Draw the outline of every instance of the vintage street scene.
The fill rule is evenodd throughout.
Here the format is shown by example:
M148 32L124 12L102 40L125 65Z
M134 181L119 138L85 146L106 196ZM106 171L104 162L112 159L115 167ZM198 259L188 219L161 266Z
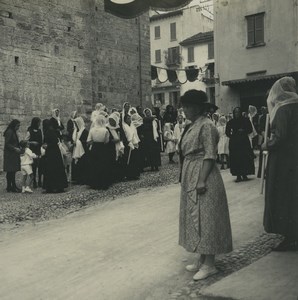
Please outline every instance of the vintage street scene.
M298 4L296 0L0 0L0 300L94 299L99 300L298 300Z

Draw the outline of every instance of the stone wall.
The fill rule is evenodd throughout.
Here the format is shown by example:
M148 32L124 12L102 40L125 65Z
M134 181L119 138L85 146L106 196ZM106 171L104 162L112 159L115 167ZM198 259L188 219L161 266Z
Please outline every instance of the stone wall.
M146 100L150 99L151 90L150 71L149 17L144 15L137 19L124 20L105 13L102 0L0 0L0 169L2 169L3 132L9 122L16 117L21 121L20 137L23 137L32 117L37 116L43 119L49 117L53 108L57 107L61 109L62 118L65 123L72 111L77 110L83 114L89 115L95 103L100 102L106 103L110 107L120 107L124 101L129 101L136 105L142 104L146 107Z

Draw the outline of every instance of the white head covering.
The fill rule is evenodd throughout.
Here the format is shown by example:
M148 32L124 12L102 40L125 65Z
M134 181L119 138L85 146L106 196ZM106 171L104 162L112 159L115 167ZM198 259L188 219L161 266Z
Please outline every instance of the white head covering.
M270 118L271 125L274 119L277 111L281 106L292 104L298 103L298 96L296 92L296 84L295 80L291 77L284 77L275 82L270 91L269 95L267 99L267 102Z
M105 110L105 108L106 108L104 104L100 103L96 103L95 108L95 110L100 111L101 110Z
M78 129L75 127L72 137L75 144L73 151L73 158L75 161L76 164L78 160L78 159L82 157L85 153L83 146L80 140L81 135L85 128L85 123L82 117L79 117L74 120L74 121L76 124L78 128Z
M70 115L70 117L73 121L75 119L77 115L77 111L72 111Z
M104 116L100 114L95 120L94 125L94 127L106 127L106 120L105 116Z
M52 117L57 120L57 121L60 127L61 124L60 115L60 110L57 108L56 108L52 110ZM56 112L58 111L58 116L56 116Z
M128 113L131 116L131 120L135 127L137 128L143 124L143 119L138 113L136 108L135 107L131 107Z
M110 119L113 119L115 121L116 125L114 126L112 126L109 122L107 123L107 127L112 130L114 130L118 128L119 128L120 117L118 112L118 114L114 112L108 117L108 121Z
M218 121L219 125L222 126L226 126L227 122L227 120L225 116L221 116Z
M249 105L248 110L249 115L252 119L257 113L257 108L255 106Z

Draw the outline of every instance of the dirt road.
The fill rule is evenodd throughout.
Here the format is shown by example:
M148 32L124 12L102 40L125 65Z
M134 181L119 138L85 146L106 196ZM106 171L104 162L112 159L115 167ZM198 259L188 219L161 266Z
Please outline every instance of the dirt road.
M191 279L191 274L184 271L184 267L193 257L177 245L178 231L179 196L179 185L171 185L151 190L143 190L138 194L86 209L61 219L22 227L17 229L2 231L0 239L0 291L1 299L63 299L136 300L167 299L170 293L181 287ZM222 172L228 194L235 248L262 233L262 224L263 202L258 192L259 182L255 179L245 183L234 184L232 177L226 172Z

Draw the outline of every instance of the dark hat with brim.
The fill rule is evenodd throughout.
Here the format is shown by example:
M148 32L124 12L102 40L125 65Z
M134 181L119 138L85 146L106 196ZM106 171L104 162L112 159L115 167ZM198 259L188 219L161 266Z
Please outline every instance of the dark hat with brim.
M182 106L187 105L201 105L205 106L208 102L208 98L206 93L204 91L192 89L185 92L185 94L180 98L180 102Z

